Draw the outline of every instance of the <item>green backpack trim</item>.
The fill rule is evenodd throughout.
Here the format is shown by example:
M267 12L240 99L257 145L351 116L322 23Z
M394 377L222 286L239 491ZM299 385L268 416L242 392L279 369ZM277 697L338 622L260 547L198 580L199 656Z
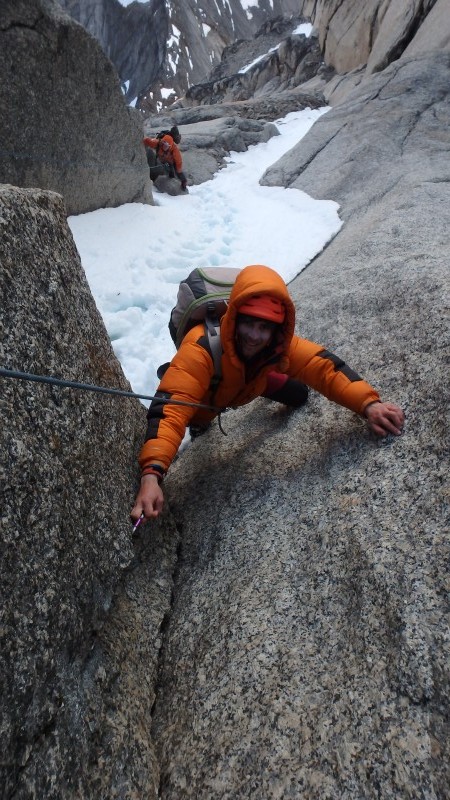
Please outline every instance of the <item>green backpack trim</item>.
M211 391L215 392L221 378L221 369L222 347L220 335L220 320L226 310L230 294L240 269L236 268L216 267L194 269L179 286L176 305L172 310L169 323L169 332L178 350L184 337L189 330L200 322L204 322L205 334L208 341L208 349L213 360L214 370L210 385Z
M172 310L169 324L169 328L173 341L178 349L184 337L190 328L209 317L217 326L220 319L226 311L227 303L236 278L240 271L236 268L216 267L210 268L195 268L179 286L176 306Z

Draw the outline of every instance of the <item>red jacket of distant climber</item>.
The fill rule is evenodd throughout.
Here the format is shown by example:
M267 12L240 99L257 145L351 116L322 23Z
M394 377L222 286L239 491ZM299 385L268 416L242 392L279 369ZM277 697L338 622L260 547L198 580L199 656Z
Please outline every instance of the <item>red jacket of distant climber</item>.
M167 163L173 166L178 173L182 171L182 157L179 149L172 138L169 134L165 134L162 138L157 138L145 137L143 140L143 144L148 147L150 147L156 151L156 155L161 164Z

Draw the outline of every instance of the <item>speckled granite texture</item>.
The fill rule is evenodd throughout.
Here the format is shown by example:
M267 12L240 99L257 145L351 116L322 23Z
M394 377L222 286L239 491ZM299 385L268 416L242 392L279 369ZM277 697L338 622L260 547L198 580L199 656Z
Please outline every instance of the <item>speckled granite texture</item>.
M152 728L161 768L160 800L400 800L449 800L449 636L448 395L448 318L445 313L448 280L450 209L450 58L444 53L395 71L389 88L384 73L366 87L366 96L324 116L308 134L304 146L311 157L303 177L302 145L290 154L290 167L300 164L295 186L341 202L345 224L332 243L291 285L300 333L329 347L380 389L382 396L404 406L407 417L403 437L377 442L360 418L314 394L305 409L290 413L263 400L223 418L227 439L215 427L181 456L166 483L171 510L184 529L172 615L165 638ZM394 114L389 126L390 99L404 93L412 110L406 129ZM343 162L350 128L359 160ZM389 170L390 154L395 152L394 181ZM377 170L372 152L379 151Z
M162 621L170 603L177 534L169 516L163 526L154 526L151 537L132 541L129 514L137 477L136 454L145 429L145 408L136 400L0 378L0 535L1 555L0 608L0 796L6 800L59 800L70 798L140 798L157 789L159 777L149 733ZM53 193L0 186L0 273L1 277L0 364L7 368L129 390L90 292L66 219L66 210L61 197Z

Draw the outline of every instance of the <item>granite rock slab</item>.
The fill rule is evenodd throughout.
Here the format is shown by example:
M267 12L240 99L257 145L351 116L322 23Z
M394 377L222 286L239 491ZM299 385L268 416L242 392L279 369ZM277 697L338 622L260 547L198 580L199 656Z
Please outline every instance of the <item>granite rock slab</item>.
M109 797L156 797L160 774L149 735L162 621L169 608L178 534L170 515L152 530L152 537L131 536L130 511L138 480L136 457L146 427L145 410L138 400L0 376L0 464L1 544L0 679L2 690L0 725L0 781L2 797L24 800L34 797L49 800ZM55 193L0 186L0 265L1 278L0 365L6 369L128 391L130 387L115 356L90 290L69 228L63 199Z

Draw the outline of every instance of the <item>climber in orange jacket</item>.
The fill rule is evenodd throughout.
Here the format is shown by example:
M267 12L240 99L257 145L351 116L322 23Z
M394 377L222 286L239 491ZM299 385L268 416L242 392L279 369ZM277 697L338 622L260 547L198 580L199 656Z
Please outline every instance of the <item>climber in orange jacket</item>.
M188 426L197 433L206 429L221 408L242 406L260 395L296 408L306 402L309 386L331 400L366 418L370 429L379 436L401 435L404 418L403 411L393 403L380 401L379 393L341 360L322 346L294 335L295 309L284 281L276 272L266 266L254 265L245 268L240 272L232 289L228 306L220 324L222 351L222 377L214 392L210 387L214 367L204 323L198 324L187 333L159 384L156 397L215 406L217 410L200 409L153 400L149 409L147 437L139 456L141 471L141 484L131 515L132 519L157 517L163 506L162 480L177 452Z
M168 133L158 137L144 137L143 142L147 149L151 180L153 181L160 176L177 177L180 181L182 190L185 191L187 187L187 180L186 176L182 170L182 156L178 146L181 140L181 135L177 127L173 126Z

